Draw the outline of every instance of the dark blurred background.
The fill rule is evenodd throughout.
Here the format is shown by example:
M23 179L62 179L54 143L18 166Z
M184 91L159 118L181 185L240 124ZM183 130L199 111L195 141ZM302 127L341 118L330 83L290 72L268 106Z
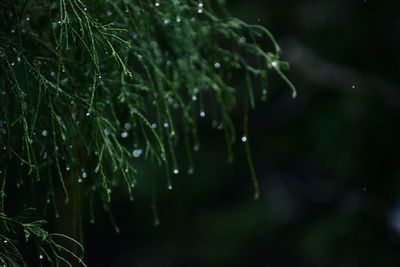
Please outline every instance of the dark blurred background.
M210 121L204 120L201 125L201 150L195 154L196 172L190 176L184 172L174 177L174 190L169 191L164 187L157 187L157 208L161 224L155 228L151 199L148 188L142 188L139 182L135 202L128 202L125 196L114 196L113 211L121 232L115 235L106 212L96 209L96 223L85 225L88 266L236 266L309 267L400 266L400 67L400 1L359 0L314 1L264 0L230 0L227 6L234 15L250 23L260 23L273 32L284 49L284 59L291 63L290 78L298 88L299 96L293 101L289 88L275 75L271 76L270 95L268 102L258 104L257 109L251 112L250 125L250 141L262 192L261 198L257 201L252 199L253 190L243 147L237 144L235 162L228 165L223 135L212 129ZM141 179L165 179L163 172L143 162L140 172ZM242 118L238 113L237 118L239 125Z

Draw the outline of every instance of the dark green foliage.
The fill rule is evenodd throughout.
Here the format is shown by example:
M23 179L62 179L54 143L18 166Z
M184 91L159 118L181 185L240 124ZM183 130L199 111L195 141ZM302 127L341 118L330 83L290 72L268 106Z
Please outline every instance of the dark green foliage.
M280 49L270 33L262 27L249 24L229 16L219 1L169 1L155 2L146 0L132 1L118 1L104 0L83 2L76 0L42 1L22 1L3 1L0 16L0 143L1 147L0 162L3 183L10 186L26 186L34 191L44 187L47 202L52 203L56 215L59 188L63 189L63 198L66 203L72 201L81 205L78 195L82 194L92 202L95 195L99 196L107 208L114 187L124 187L132 199L137 181L136 158L143 157L165 167L167 188L172 189L171 174L178 174L180 170L175 154L178 144L184 144L187 150L188 172L193 170L191 152L200 148L196 121L208 116L215 127L224 130L229 156L236 139L236 131L230 119L230 112L239 102L244 108L244 130L241 138L245 145L257 198L258 187L250 156L247 132L247 110L255 105L255 97L266 97L268 70L276 71L295 90L282 71L287 65L279 59ZM10 232L11 224L19 224L53 252L60 248L53 240L54 236L44 231L42 221L26 224L2 214L4 239ZM18 249L12 245L1 247L5 259L23 265ZM272 52L266 52L258 43L262 38L271 40ZM238 77L245 82L238 101ZM5 170L17 166L19 170L7 176ZM257 83L262 92L253 92L253 83ZM57 252L52 263L57 264ZM36 206L41 203L23 203Z

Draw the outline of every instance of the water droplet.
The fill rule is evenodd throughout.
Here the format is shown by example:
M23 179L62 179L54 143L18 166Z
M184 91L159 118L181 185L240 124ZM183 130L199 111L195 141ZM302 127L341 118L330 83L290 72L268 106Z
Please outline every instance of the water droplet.
M44 258L43 255L40 254L39 257L40 261L41 260Z
M206 115L204 111L201 111L200 113L200 117L205 117L205 115Z
M48 131L47 130L43 130L42 132L42 136L47 137L48 135Z
M125 139L126 138L127 138L129 134L127 134L129 133L125 131L121 133L121 137Z
M26 242L27 242L30 236L30 233L29 232L25 230L25 238Z
M200 148L199 145L195 145L193 148L193 151L198 152Z
M179 174L179 171L176 167L173 171L174 174Z
M159 1L158 3L157 1L155 4L156 7L159 7L160 5Z
M169 126L170 125L166 122L163 124L164 128L168 128Z
M142 149L134 149L132 153L133 157L138 158L142 155L143 151Z
M278 62L276 61L272 61L271 66L275 68L279 67L278 66Z
M221 64L218 62L217 61L214 65L215 70L216 69L220 69L221 68Z
M247 137L246 136L242 136L241 141L243 142L247 142Z
M267 99L267 90L265 89L262 90L262 95L261 99L262 101L266 101Z
M154 129L158 128L157 127L157 124L154 123L150 126Z
M168 185L168 189L171 190L173 189L172 185Z
M128 122L127 121L124 125L124 127L126 130L130 130L132 128L132 124Z
M111 133L110 129L106 128L104 130L104 134L107 136L109 136Z

